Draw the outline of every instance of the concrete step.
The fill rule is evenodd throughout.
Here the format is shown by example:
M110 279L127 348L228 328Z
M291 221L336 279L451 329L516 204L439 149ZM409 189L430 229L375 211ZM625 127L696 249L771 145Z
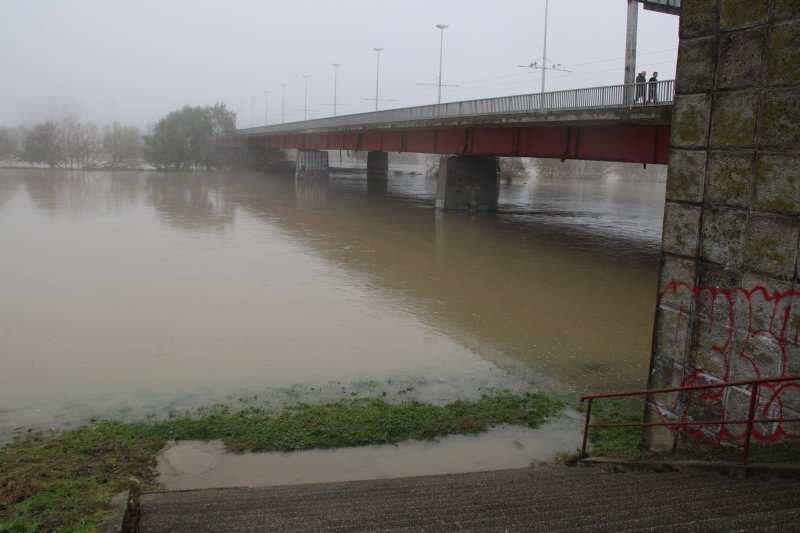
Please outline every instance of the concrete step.
M753 527L770 528L795 524L800 506L800 485L797 481L764 478L742 479L714 475L694 476L676 472L658 473L639 471L610 474L598 468L546 467L453 475L261 488L149 493L140 496L140 531L239 531L317 529L332 531L500 529L545 531L698 530L724 530Z

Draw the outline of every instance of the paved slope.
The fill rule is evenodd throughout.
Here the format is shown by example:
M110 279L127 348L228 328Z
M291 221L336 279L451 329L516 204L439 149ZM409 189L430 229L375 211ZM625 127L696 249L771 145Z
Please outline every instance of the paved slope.
M716 474L694 475L640 471L610 474L599 468L544 467L540 468L382 480L259 488L150 493L141 496L140 523L141 532L180 531L200 532L329 530L334 531L421 530L611 531L634 530L677 531L727 531L741 529L771 531L791 531L800 529L800 481L759 478L737 479Z

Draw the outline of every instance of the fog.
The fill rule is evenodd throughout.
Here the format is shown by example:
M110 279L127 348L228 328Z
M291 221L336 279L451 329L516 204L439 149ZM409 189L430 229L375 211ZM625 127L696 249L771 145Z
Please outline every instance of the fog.
M0 70L3 79L0 103L0 126L26 125L71 115L102 124L116 121L145 128L182 105L209 105L222 101L239 114L241 126L302 120L305 106L309 118L333 115L334 63L339 63L337 79L337 115L374 110L376 78L376 47L381 47L379 93L381 109L436 103L441 33L435 24L448 24L443 34L443 84L443 102L535 92L540 91L542 70L519 67L535 61L542 64L545 0L439 0L435 1L297 0L290 2L263 1L157 0L0 0ZM627 0L549 0L547 34L547 59L572 72L547 71L547 91L616 84L623 82ZM659 79L674 79L678 40L678 17L639 10L637 70L659 71Z

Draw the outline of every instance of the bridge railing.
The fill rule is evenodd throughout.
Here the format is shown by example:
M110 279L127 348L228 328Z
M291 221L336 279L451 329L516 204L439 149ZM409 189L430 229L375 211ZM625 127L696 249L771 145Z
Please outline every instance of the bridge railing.
M644 83L644 101L636 101L636 84L577 89L456 102L396 109L332 117L238 130L241 134L248 135L279 133L286 131L311 130L374 124L387 124L403 122L513 114L544 114L554 111L575 111L593 109L613 109L649 105L663 105L672 103L674 91L674 80L658 81L654 86ZM654 97L648 100L652 88Z
M743 442L740 461L746 465L749 457L751 439L754 434L755 424L793 424L800 423L800 418L796 416L785 416L781 392L788 389L775 388L772 384L779 383L800 382L800 374L774 377L726 382L712 382L694 385L613 393L605 393L582 396L581 401L587 401L581 450L581 454L586 454L588 436L590 428L653 427L667 427L674 431L679 428L709 426L744 425L745 429L742 436ZM728 388L749 389L749 406L746 418L726 418L727 412L720 414L709 413L708 418L702 418L703 412L696 413L686 409L680 417L651 422L603 423L591 423L593 401L600 399L662 394L667 393L716 390L720 390ZM768 393L760 395L759 388L768 389ZM799 384L792 384L792 391L799 387ZM787 407L787 412L792 413Z

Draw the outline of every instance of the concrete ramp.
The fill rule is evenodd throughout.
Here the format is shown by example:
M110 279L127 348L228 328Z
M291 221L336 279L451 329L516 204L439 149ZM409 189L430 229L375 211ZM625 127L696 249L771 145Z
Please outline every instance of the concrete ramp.
M690 475L677 472L657 473L645 471L610 473L600 468L544 467L475 473L352 482L255 488L149 493L140 496L139 532L190 532L331 530L346 531L407 530L614 531L646 529L653 531L727 531L734 530L785 531L796 530L800 515L800 483L794 479L734 478L718 474Z

